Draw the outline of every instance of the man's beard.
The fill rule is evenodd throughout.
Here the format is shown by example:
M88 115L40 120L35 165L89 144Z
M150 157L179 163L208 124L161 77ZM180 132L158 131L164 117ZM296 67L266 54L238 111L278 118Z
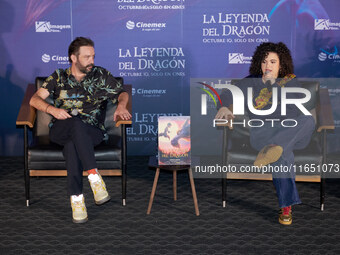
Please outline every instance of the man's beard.
M85 74L86 74L91 71L91 70L94 66L94 64L90 64L86 66L81 65L79 62L76 64L79 70L80 71ZM91 69L87 69L90 67L91 67Z

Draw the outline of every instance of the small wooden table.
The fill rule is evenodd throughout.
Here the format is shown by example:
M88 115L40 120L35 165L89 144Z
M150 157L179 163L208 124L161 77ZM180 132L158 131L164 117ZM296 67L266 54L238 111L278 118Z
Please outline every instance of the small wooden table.
M152 168L156 168L156 171L149 203L147 211L147 214L150 214L154 198L157 185L160 171L161 170L173 171L173 193L174 199L176 202L177 198L177 171L186 170L188 170L189 178L194 202L195 210L196 215L199 216L199 212L198 203L195 186L191 167L190 165L158 165L158 160L156 156L151 156L149 159L149 167Z

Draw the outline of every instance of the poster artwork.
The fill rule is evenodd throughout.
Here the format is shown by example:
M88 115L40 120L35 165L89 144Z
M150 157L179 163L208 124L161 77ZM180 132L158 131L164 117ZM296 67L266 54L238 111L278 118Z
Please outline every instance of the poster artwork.
M190 152L191 152L190 133L190 116L162 116L158 118L158 155L159 165L190 165L191 161Z

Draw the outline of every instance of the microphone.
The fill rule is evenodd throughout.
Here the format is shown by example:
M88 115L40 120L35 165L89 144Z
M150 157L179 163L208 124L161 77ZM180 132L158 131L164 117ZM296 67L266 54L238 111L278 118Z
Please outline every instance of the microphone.
M272 85L271 80L267 80L265 83L265 85L269 93L273 92L272 91ZM265 76L270 73L270 71L268 70L267 71L266 70L264 74Z
M272 85L270 80L267 80L265 83L266 89L267 87L268 92L272 92Z
M76 116L77 116L79 112L77 109L73 109L69 111L69 114L75 117Z

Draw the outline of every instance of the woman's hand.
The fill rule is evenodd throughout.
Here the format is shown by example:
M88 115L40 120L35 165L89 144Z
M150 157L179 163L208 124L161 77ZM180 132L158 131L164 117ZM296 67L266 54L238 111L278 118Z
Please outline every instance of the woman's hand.
M233 119L235 118L233 114L227 107L224 106L220 108L215 117L215 119L226 119L228 120Z

